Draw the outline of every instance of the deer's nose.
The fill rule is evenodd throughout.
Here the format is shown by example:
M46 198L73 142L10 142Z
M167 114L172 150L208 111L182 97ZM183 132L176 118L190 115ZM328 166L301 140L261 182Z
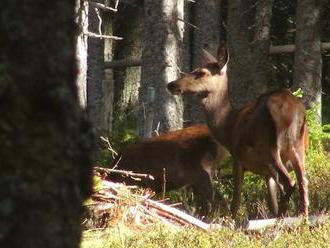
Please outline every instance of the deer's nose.
M167 84L167 88L169 92L175 95L176 94L180 94L182 93L181 90L176 83L176 81L173 81Z

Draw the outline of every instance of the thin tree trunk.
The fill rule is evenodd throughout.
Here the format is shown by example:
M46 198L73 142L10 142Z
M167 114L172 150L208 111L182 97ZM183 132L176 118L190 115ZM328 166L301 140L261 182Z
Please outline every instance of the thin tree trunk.
M322 67L321 50L321 40L320 36L321 30L321 1L315 0L297 0L296 21L296 37L295 44L296 46L294 62L293 89L301 88L303 91L303 100L307 108L309 108L316 104L318 105L318 111L320 116L321 104L321 71Z
M77 26L78 24L78 29L76 51L78 71L77 79L78 97L80 105L84 108L88 107L87 106L87 43L87 36L83 34L88 32L88 6L85 1L80 0L76 0L75 10L76 20Z
M269 39L270 23L272 11L273 0L261 1L252 1L232 0L228 2L228 24L230 64L229 67L229 91L232 103L235 108L239 108L247 102L255 98L268 90L268 81L270 70L270 65L268 60L269 48L270 44Z
M87 109L88 115L90 119L93 124L95 131L98 136L103 134L106 126L104 116L104 94L102 85L105 76L104 73L104 40L102 39L92 37L88 37L88 58L87 81ZM89 24L88 28L89 32L98 33L103 30L100 23L101 12L98 16L97 12L100 11L94 7L89 6L88 20Z
M212 54L216 55L220 40L220 12L221 0L212 0L206 1L200 0L193 4L193 24L199 28L193 30L192 49L192 68L194 69L201 65L201 54L202 49L206 49L208 51ZM199 99L192 96L187 97L189 106L188 107L190 111L190 123L196 123L205 122L204 114Z
M162 0L157 1L151 0L145 0L145 21L143 37L144 42L144 46L142 58L142 74L141 79L140 100L141 110L139 116L139 133L144 136L150 136L153 130L159 126L161 131L165 131L171 129L176 129L182 127L182 101L179 97L171 96L166 89L166 84L179 76L180 58L183 39L183 30L184 24L177 19L179 18L183 19L183 0L172 0L168 1Z
M0 189L0 247L24 247L28 248L43 247L79 247L81 234L80 221L82 211L82 202L89 194L91 190L91 157L92 139L90 126L84 118L78 104L78 98L76 86L75 27L74 9L75 1L51 1L47 2L39 0L32 1L2 0L0 4L0 66L1 70L0 81L0 138L1 142L0 151L1 164Z
M113 120L114 98L114 83L113 70L109 69L105 69L105 77L102 85L102 89L104 97L104 113L105 129L105 133L109 134L113 128L112 123L113 125ZM114 41L111 39L104 39L104 63L111 62L113 59L113 53ZM110 13L105 14L103 19L104 23L104 31L105 35L113 35L113 18Z

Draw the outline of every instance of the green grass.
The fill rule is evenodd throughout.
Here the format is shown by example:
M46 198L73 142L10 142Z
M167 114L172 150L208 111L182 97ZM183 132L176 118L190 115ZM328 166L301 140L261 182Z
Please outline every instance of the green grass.
M229 228L223 228L216 231L208 232L203 231L192 228L186 228L174 229L160 225L155 225L147 227L141 230L136 230L119 225L114 228L109 228L104 230L86 231L83 235L83 240L80 248L122 248L127 247L138 248L146 247L151 248L166 247L194 248L201 247L205 248L222 247L226 247L230 248L241 247L247 248L251 247L307 247L329 247L330 233L330 222L321 226L313 228L303 225L295 229L290 230L272 229L266 230L260 233L247 233L240 230L236 230Z

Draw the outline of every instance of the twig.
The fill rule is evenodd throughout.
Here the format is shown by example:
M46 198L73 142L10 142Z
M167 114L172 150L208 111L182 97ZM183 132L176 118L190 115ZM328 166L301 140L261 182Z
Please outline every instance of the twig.
M162 199L165 199L166 189L166 168L163 168L163 181L162 188L163 194L162 195Z
M122 37L114 36L106 35L102 35L90 32L85 32L84 35L95 38L108 39L120 40L124 39Z
M120 0L116 0L115 5L115 9L117 10L118 9L119 1Z
M110 7L103 4L91 1L89 1L87 2L91 5L90 6L100 9L108 11L117 12L118 10L117 8L118 4L114 6L116 7L114 8Z
M189 22L188 22L181 18L177 17L177 20L182 22L188 25L189 26L193 27L194 28L199 31L200 31L200 28L197 26Z

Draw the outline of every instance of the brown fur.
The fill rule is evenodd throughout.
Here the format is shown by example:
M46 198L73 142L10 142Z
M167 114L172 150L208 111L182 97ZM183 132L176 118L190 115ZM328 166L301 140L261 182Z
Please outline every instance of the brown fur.
M200 198L201 214L206 215L211 209L211 204L213 201L213 189L211 184L211 180L216 173L217 165L227 154L226 150L215 141L212 137L207 126L203 125L194 126L171 132L127 146L120 154L112 166L117 164L119 169L128 170L140 173L147 173L153 175L155 180L147 180L138 181L128 178L116 178L112 177L112 180L118 180L126 182L128 184L132 184L150 188L159 193L163 191L164 180L163 179L163 168L165 168L166 176L166 191L177 189L186 185L192 186L194 193Z
M291 164L297 176L301 202L300 213L308 215L308 191L304 165L305 161L305 153L307 145L307 131L304 106L299 99L292 95L290 91L286 89L264 94L254 101L248 103L238 111L232 110L228 95L228 78L226 73L228 56L225 49L220 49L221 53L217 64L210 54L205 54L205 59L208 63L183 77L168 84L167 89L174 94L179 94L187 92L195 93L201 96L209 128L218 141L228 149L234 158L234 195L232 205L232 210L234 217L238 211L244 171L248 170L265 177L271 198L273 214L285 215L288 207L288 201L294 189L294 181L289 177L287 165ZM271 181L275 181L282 191L281 205L278 211L275 189L271 187ZM219 73L210 72L216 65Z

